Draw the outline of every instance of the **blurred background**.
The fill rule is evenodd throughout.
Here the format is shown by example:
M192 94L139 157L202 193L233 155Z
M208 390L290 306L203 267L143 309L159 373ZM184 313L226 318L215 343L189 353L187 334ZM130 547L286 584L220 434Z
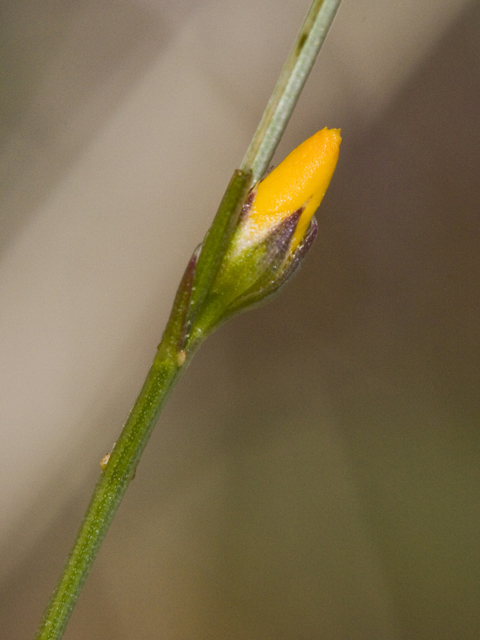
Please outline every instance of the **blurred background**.
M430 0L387 3L377 0L345 0L276 155L276 161L321 127L342 127L343 142L337 172L318 215L320 234L300 274L277 301L228 323L203 346L167 406L103 546L66 633L67 640L266 640L471 640L480 638L480 286L479 217L480 5L472 0ZM0 427L1 431L0 612L2 638L21 640L32 636L62 567L98 475L100 458L111 449L153 358L183 267L208 227L233 169L240 163L309 4L308 0L83 0L4 0L0 13L0 183Z

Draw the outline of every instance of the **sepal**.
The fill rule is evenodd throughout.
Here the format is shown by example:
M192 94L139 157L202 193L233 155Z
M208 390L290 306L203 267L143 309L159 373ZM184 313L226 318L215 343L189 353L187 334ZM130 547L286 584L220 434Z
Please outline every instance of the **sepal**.
M199 337L210 333L222 323L241 312L269 301L294 274L298 270L316 235L317 229L316 219L312 219L310 226L302 241L292 253L291 244L303 209L299 209L285 219L272 230L264 240L239 252L237 250L238 238L234 238L209 292L205 299L202 312L195 320L191 328L189 341L194 341Z

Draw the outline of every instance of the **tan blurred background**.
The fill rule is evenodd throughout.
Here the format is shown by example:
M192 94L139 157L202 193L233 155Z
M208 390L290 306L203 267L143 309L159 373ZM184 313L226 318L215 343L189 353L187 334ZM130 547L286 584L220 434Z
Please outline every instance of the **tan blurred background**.
M282 143L277 159L324 125L342 127L341 159L319 217L319 237L300 275L274 304L234 320L205 344L167 406L84 590L65 637L70 640L472 640L480 638L480 287L479 220L480 4L466 0L413 1L345 0ZM308 5L308 0L118 0L102 1L4 0L1 7L0 240L1 501L0 538L0 637L10 640L31 638L65 559L99 471L98 461L111 448L152 360L183 266L208 227L228 179L242 157Z

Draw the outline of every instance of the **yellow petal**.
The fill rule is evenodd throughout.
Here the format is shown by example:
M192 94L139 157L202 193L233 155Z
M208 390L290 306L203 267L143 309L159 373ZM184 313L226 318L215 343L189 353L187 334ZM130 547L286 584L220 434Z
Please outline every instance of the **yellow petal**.
M247 223L248 233L251 239L255 237L260 238L270 229L276 226L283 220L298 209L305 207L292 240L291 251L295 250L305 234L311 219L319 205L329 184L337 162L341 138L339 129L330 129L324 128L305 141L285 158L281 164L259 183L257 191Z

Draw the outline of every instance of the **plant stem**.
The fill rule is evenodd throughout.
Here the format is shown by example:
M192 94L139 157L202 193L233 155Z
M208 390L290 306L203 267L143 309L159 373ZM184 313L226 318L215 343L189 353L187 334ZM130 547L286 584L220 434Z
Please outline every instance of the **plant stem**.
M288 122L305 83L326 37L340 4L341 0L313 0L293 47L285 64L254 136L251 142L241 166L242 170L251 170L255 182L261 179L266 171Z
M205 240L197 263L198 252L194 253L177 292L171 315L154 361L134 406L96 486L68 560L36 635L36 640L60 640L76 602L103 540L136 469L138 463L167 398L182 375L202 340L201 336L192 343L188 342L188 326L193 316L200 311L207 292L219 267L227 241L237 220L243 203L253 180L257 181L264 173L284 130L296 102L336 13L341 0L314 0L243 162L240 171L236 171L224 196L218 212Z
M128 420L104 470L96 486L74 546L66 564L63 574L50 603L36 637L41 640L61 638L74 606L110 524L129 484L135 473L135 469L161 410L170 392L179 378L179 365L173 361L166 360L162 362L154 362Z
M96 486L73 547L62 574L36 635L36 640L59 640L62 636L76 602L107 531L130 482L134 476L137 465L165 403L202 341L201 336L187 348L185 331L187 314L190 308L194 276L197 270L197 252L194 252L179 286L168 322L155 358L143 386L125 425ZM225 218L229 212L231 217L237 216L251 184L251 173L236 171L221 202L215 219L205 241L205 246L213 244L213 250L217 252L217 244L221 242L220 232L231 233ZM199 280L205 279L205 274Z

